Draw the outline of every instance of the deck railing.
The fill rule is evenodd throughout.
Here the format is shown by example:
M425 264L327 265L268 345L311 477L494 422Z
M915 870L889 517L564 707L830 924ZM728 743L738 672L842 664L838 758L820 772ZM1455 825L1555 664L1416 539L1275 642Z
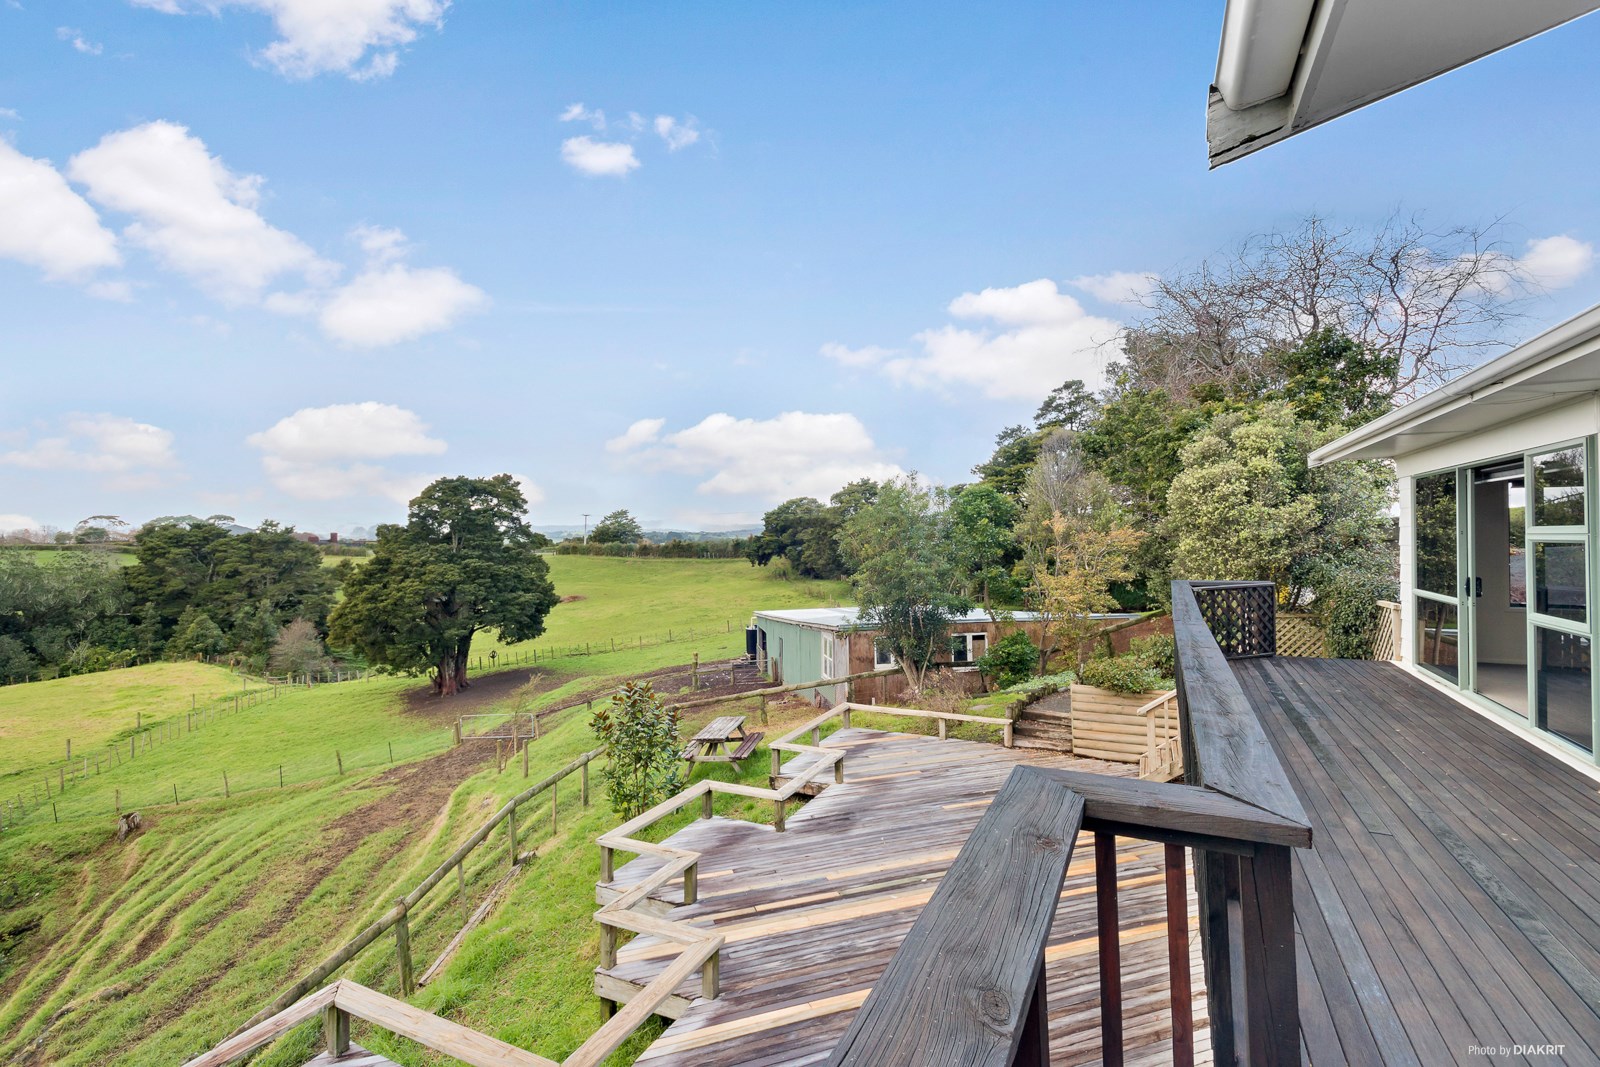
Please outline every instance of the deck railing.
M1116 864L1118 836L1164 844L1173 1063L1185 1067L1195 1062L1185 852L1192 848L1214 1062L1287 1067L1301 1063L1289 849L1311 846L1311 827L1188 582L1174 584L1174 620L1178 651L1178 701L1188 784L1169 784L1031 767L1017 768L985 814L832 1055L831 1067L913 1067L984 1062L1044 1067L1049 1061L1046 991L1041 962L1074 838L1080 829L1094 835L1103 1063L1123 1063L1123 1011ZM1256 610L1249 595L1236 597L1223 583L1207 583L1211 603ZM1222 621L1226 634L1262 633L1254 622ZM1005 917L1003 932L985 928L989 916Z

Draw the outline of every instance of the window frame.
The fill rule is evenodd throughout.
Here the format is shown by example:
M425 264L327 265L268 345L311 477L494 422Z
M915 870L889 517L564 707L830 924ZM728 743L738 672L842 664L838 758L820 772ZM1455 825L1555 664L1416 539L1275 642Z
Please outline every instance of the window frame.
M963 640L965 648L965 660L955 660L954 649L952 649L952 670L965 672L978 670L977 660L982 656L973 656L973 638L978 638L983 642L984 652L988 652L988 632L981 631L969 631L953 632L949 635L952 641L959 638Z

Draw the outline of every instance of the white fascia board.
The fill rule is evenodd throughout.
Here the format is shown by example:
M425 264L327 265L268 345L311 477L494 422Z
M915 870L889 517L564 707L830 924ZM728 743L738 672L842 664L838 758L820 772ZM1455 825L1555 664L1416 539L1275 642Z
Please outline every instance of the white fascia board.
M1288 92L1292 84L1300 50L1316 0L1228 0L1214 86L1228 109L1238 111L1281 97Z

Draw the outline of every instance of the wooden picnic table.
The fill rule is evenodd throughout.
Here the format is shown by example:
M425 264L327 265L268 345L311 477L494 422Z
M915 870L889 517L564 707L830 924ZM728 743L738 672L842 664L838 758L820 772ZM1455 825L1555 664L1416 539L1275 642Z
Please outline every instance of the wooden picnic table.
M745 716L717 716L691 737L682 754L691 776L696 763L731 762L737 772L741 761L750 755L764 735L759 732L747 734L744 729ZM729 749L736 741L738 746Z

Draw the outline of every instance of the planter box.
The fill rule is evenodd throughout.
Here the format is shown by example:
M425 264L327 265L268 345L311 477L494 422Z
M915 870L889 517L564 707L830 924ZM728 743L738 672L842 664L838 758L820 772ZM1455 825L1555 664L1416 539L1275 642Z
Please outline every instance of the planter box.
M1137 714L1138 710L1163 696L1163 691L1127 694L1080 684L1070 686L1073 747L1074 755L1135 764L1155 744L1177 735L1178 719L1175 707L1168 709L1159 708L1146 715Z

